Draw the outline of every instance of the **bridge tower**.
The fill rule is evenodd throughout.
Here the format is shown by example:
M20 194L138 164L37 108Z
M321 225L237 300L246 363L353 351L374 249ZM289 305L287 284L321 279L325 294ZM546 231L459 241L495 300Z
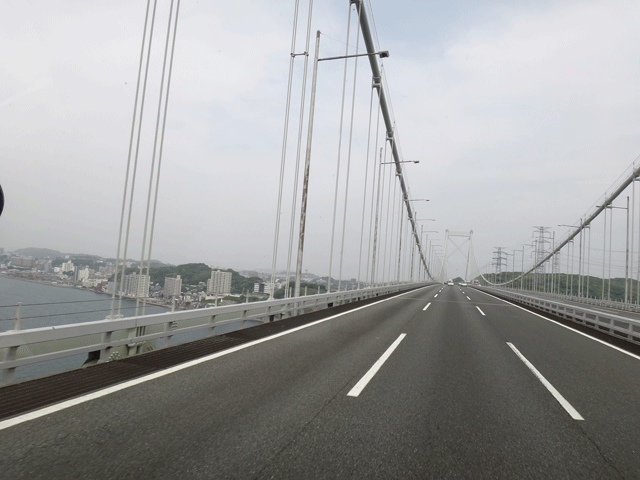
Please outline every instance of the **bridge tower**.
M470 255L472 250L472 237L473 231L465 232L451 232L446 229L444 259L442 268L445 278L447 275L447 269L449 262L449 258L457 252L466 258L465 276L463 280L468 281ZM461 244L458 244L455 239L459 238L464 239ZM450 253L449 251L450 244L454 248ZM462 250L466 245L466 253Z

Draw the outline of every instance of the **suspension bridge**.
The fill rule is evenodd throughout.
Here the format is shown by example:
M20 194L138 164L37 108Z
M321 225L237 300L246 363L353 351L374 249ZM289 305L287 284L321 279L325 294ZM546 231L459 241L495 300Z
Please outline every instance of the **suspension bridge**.
M114 287L106 319L40 327L26 324L18 306L11 330L0 332L0 367L4 386L0 388L0 467L7 478L143 477L168 478L639 478L640 369L640 195L636 195L640 158L575 222L564 225L535 225L519 245L496 246L491 263L478 263L471 230L426 230L428 223L415 212L419 201L411 192L409 160L403 157L399 129L403 120L394 118L383 62L391 54L379 45L370 5L362 0L349 0L344 55L322 55L322 32L312 32L313 2L295 3L272 253L271 299L264 301L147 315L145 298L137 298L134 316L124 317L120 284L131 249L131 229L141 228L139 274L149 276L172 71L181 0L170 1L156 110L152 116L153 148L143 222L131 221L135 192L145 108L157 2L147 3L122 200ZM316 142L330 142L314 130L316 108L323 103L316 88L323 64L343 60L341 104L331 184L314 183L314 169L326 170L326 149L317 150ZM302 273L310 255L327 263L327 293L305 296L301 288ZM21 369L82 357L88 366L25 381L15 381ZM322 248L309 248L308 228L318 221L326 233ZM286 291L284 299L273 298L276 270L286 264ZM329 198L330 221L313 217L313 206ZM356 272L356 288L344 288L346 264ZM357 88L366 92L360 106Z

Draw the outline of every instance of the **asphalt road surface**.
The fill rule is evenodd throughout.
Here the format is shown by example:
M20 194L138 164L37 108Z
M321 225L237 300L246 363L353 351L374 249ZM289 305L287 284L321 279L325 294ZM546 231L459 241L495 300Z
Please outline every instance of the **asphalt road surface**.
M640 478L640 358L472 288L435 285L400 295L272 337L244 345L153 377L66 408L56 407L28 418L0 422L0 477L5 478L238 478L243 479L368 478L577 478Z

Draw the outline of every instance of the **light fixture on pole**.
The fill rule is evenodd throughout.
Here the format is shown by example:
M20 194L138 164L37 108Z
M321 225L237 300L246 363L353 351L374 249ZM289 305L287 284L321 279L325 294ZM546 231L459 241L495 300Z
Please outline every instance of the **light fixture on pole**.
M420 162L418 161L413 161L410 160L406 161L400 161L397 163L412 163L416 164ZM394 164L397 162L393 161L391 162L381 162L381 164Z

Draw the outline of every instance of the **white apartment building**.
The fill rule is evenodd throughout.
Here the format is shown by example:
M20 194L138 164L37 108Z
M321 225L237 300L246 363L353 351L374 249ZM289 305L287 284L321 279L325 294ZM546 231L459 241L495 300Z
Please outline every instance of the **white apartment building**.
M210 295L214 294L223 295L227 295L231 293L231 286L232 272L224 272L217 270L211 272L211 278L207 282L207 294Z
M78 282L84 282L89 279L90 272L89 268L85 267L84 269L78 271L77 278Z
M73 272L74 270L74 265L72 261L70 260L67 262L62 263L61 268L62 273L69 272Z
M134 273L129 275L125 275L123 280L122 291L124 295L139 297L149 297L149 275L139 275Z
M180 274L175 278L169 277L165 277L164 288L164 298L176 297L181 294L182 286L182 280Z

